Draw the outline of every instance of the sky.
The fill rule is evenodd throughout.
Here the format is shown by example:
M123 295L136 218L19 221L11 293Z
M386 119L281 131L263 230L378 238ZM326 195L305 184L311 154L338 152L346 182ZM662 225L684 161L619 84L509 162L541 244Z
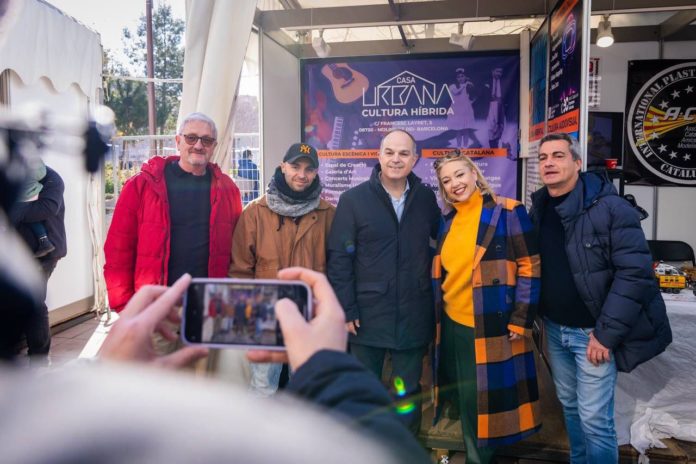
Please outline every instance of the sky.
M122 51L123 47L121 40L123 28L130 28L134 33L140 16L145 14L145 0L44 0L46 1L100 34L103 48L112 50L122 61L126 61ZM153 10L163 3L170 4L174 17L185 20L185 0L153 0Z
M145 0L44 0L100 34L102 46L112 51L115 57L127 66L128 60L123 51L123 45L121 40L123 28L128 28L135 32L140 16L145 14ZM254 60L250 70L249 63L245 62L245 66L240 84L240 95L258 95L258 66ZM174 17L185 21L185 0L153 0L153 10L162 4L167 4L171 6ZM137 76L139 71L131 69L131 76Z

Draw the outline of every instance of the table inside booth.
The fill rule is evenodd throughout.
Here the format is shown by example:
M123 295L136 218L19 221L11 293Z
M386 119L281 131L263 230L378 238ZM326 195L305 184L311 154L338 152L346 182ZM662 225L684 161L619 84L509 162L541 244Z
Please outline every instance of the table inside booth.
M619 444L630 443L639 450L665 435L688 441L696 441L696 297L690 289L685 289L677 294L663 293L672 332L673 342L662 354L638 367L630 373L620 373L617 380L615 412L616 425Z

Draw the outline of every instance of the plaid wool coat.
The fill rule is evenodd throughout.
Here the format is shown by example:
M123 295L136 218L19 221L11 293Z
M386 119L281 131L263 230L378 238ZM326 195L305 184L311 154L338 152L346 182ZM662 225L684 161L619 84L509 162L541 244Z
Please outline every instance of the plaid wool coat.
M534 228L523 205L516 201L500 197L496 200L489 195L484 195L483 204L477 236L473 268L474 327L478 398L478 446L498 446L515 442L537 432L541 425L537 380L531 330L539 298L540 286L540 261ZM434 394L436 411L435 420L439 419L442 406L438 400L440 389L438 378L440 363L441 319L444 303L441 285L447 272L441 265L440 253L456 212L454 211L445 217L432 270L436 300L436 329L433 359ZM510 342L508 338L509 330L524 335L521 339Z

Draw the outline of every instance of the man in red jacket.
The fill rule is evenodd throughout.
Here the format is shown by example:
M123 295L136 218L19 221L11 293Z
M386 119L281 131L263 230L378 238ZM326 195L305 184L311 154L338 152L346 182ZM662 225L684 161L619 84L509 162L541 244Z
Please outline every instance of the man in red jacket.
M195 277L225 277L230 265L232 233L242 210L239 190L230 177L223 173L218 166L209 162L216 145L217 130L214 122L203 113L192 113L183 120L176 136L176 142L179 156L155 157L143 165L141 172L126 183L118 200L105 244L105 260L104 272L110 307L119 312L139 288L148 284L170 285L186 272Z

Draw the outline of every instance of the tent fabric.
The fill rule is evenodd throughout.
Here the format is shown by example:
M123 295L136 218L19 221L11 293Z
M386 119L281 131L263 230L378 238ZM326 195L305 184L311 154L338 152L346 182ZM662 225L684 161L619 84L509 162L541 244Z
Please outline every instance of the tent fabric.
M78 86L82 92L92 100L95 98L97 89L101 88L102 52L99 35L47 3L37 0L13 0L12 7L16 8L14 22L8 25L3 42L0 46L0 72L10 68L19 76L25 85L33 85L42 77L48 78L57 92L63 92L73 85Z
M205 0L186 0L186 36L183 81L183 89L179 114L179 123L190 112L203 112L214 120L218 128L218 145L213 159L225 172L228 168L230 139L232 132L232 116L235 98L256 8L256 0L223 1Z
M88 180L86 200L85 206L87 211L90 234L90 241L92 248L92 276L94 288L94 298L92 311L100 314L106 311L110 317L111 313L107 303L107 297L106 284L103 275L103 269L105 261L104 253L103 249L105 236L103 214L105 210L104 193L104 185L102 180L102 176L98 173L94 173L88 175Z

